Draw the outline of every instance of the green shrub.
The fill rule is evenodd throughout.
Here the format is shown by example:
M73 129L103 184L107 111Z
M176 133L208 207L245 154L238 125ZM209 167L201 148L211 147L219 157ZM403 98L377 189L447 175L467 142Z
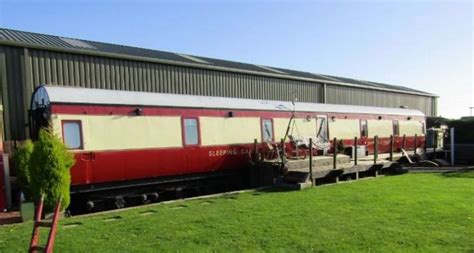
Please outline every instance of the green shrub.
M31 140L27 140L21 145L18 148L13 155L13 159L16 170L18 183L22 191L25 195L25 199L31 199L32 196L30 187L31 183L30 176L30 158L34 148L34 144Z
M53 130L49 128L40 130L38 140L34 143L34 147L30 161L30 170L31 192L35 199L39 199L41 195L45 195L44 205L47 210L53 210L57 200L62 196L61 210L64 210L70 204L70 169L74 163L73 155L62 142L58 137L54 135Z

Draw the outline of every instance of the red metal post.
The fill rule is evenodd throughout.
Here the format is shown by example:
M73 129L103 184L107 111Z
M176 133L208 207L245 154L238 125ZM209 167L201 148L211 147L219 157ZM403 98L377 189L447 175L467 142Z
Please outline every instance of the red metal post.
M53 247L54 245L57 227L58 219L59 219L59 215L61 204L61 198L60 198L56 205L54 212L53 221L52 219L52 224L48 238L48 240L45 248L45 252L50 253L53 251Z
M389 148L390 155L389 160L392 161L393 161L393 148L394 136L392 135L390 135L390 150Z
M416 155L416 150L418 145L417 134L415 134L414 139L414 155Z
M311 137L309 140L309 152L310 150L309 157L309 168L310 178L312 186L314 186L313 171L313 141Z
M255 162L255 164L258 160L258 156L257 143L257 139L254 139L253 150L253 162Z
M406 150L407 150L406 147L406 136L404 133L402 140L402 148Z
M357 152L358 148L358 138L356 137L355 136L354 141L354 165L357 165L358 163L358 156Z
M335 170L337 167L337 138L334 138L333 141L333 169Z
M33 228L32 236L30 244L30 248L29 252L33 252L33 247L37 246L38 245L39 233L39 228L38 221L40 221L41 220L43 208L44 196L41 196L41 198L36 208L34 225Z

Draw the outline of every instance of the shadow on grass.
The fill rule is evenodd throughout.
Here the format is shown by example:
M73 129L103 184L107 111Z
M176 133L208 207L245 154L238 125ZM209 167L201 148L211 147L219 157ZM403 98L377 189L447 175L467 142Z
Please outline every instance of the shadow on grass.
M64 224L62 224L63 229L64 228L76 227L79 226L83 224L82 222L68 222Z
M383 174L384 174L387 176L396 176L408 173L409 171L408 169L402 166L402 163L396 162L394 162L390 167L382 169Z
M473 178L474 180L474 168L465 168L467 169L463 169L456 171L452 171L441 173L441 176L451 178Z
M283 188L272 185L270 186L258 189L251 193L251 194L255 196L271 193L277 193L284 192L293 191L295 190L287 189Z

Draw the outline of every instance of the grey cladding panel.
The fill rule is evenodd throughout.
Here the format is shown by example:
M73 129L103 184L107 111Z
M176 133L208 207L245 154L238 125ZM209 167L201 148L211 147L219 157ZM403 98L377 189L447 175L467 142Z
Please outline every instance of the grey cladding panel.
M78 55L42 50L26 50L29 56L23 57L24 49L12 47L1 47L6 51L7 81L9 105L5 106L10 117L9 121L11 127L7 134L7 139L23 139L27 137L26 120L27 109L25 107L35 87L41 84L120 90L172 93L247 98L291 101L295 96L302 102L320 102L322 85L316 83L237 73L151 63L92 56ZM25 74L25 69L30 70Z
M327 85L327 103L337 104L360 105L390 107L398 107L404 105L412 109L417 109L429 116L434 115L435 112L432 111L432 98L428 97L381 91L368 90L359 88L353 88L331 85Z

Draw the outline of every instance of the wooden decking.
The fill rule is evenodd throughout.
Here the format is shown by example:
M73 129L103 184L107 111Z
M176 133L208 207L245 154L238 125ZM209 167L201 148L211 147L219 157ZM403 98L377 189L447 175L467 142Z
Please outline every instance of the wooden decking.
M393 157L390 161L390 154L382 154L378 154L377 159L374 161L374 155L369 155L364 157L358 158L357 163L348 155L338 154L336 157L336 166L334 166L334 158L332 155L328 156L317 156L313 157L313 162L312 173L310 176L310 165L309 158L303 159L287 159L285 166L288 171L287 175L283 184L293 184L295 189L304 188L309 185L316 185L316 182L320 180L331 180L337 182L341 179L359 179L360 173L364 173L364 175L378 176L382 172L386 171L394 166L399 164L398 161L404 157L403 153L393 153ZM261 162L261 166L267 166L264 164L274 164L281 161L276 160L269 160ZM408 156L413 156L413 151L408 151Z

